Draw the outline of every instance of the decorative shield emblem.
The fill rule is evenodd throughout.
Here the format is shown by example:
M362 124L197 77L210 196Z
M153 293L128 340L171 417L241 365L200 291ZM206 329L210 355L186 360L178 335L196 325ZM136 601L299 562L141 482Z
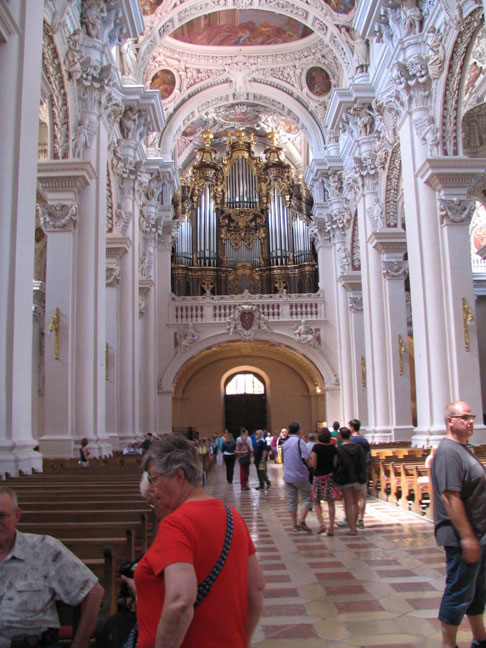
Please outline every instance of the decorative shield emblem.
M243 311L240 316L241 326L242 324L243 329L247 331L251 329L253 325L255 317L253 312L249 311Z

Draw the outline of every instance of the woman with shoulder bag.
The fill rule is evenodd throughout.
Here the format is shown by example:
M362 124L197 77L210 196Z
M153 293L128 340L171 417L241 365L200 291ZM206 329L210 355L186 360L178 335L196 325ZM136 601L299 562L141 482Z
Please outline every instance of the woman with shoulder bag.
M237 440L235 452L240 465L240 480L241 490L251 490L248 486L249 471L251 460L251 456L252 452L250 448L251 442L248 436L248 431L242 427L240 436Z

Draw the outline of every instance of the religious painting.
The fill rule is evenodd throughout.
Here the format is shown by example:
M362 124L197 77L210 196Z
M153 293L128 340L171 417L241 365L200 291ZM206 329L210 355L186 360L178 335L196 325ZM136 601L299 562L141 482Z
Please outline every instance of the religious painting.
M281 128L287 135L297 135L299 132L299 128L293 121L288 118L284 118L277 122L277 126Z
M220 112L218 116L223 122L227 123L240 125L243 127L249 125L258 121L263 109L256 104L252 104L236 104L232 105Z
M331 89L331 80L329 75L323 68L317 67L311 67L306 74L306 84L311 93L318 97L326 96Z
M162 4L163 0L140 0L140 4L142 11L143 15L150 15L154 13L158 7Z
M169 98L174 90L176 82L175 76L170 70L166 69L162 69L157 72L154 76L151 81L150 88L153 89L159 90L160 95L162 100Z
M354 9L355 5L355 0L325 0L326 4L335 12L341 14L348 14Z
M198 17L181 26L172 33L171 37L181 41L193 44L207 46L256 46L282 44L292 42L304 38L313 33L310 28L296 20L282 14L252 9L248 10L231 9L219 12L215 12Z
M207 120L201 118L191 122L184 130L181 135L183 137L189 139L193 138L198 132L204 130L208 124Z

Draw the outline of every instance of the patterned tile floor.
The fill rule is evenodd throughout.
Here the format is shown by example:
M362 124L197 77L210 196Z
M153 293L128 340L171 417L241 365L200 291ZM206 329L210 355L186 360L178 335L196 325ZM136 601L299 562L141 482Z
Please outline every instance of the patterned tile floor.
M251 645L260 648L347 648L389 646L396 648L440 648L440 625L436 617L443 588L445 571L442 551L435 544L432 524L428 520L376 499L368 498L364 527L357 537L346 536L345 530L336 530L334 538L293 531L286 508L281 466L272 464L268 467L272 488L264 493L253 489L258 485L254 466L250 470L250 491L240 491L237 465L233 485L226 484L224 468L214 468L210 473L206 487L207 492L229 503L239 510L250 529L266 579L263 614ZM466 620L457 635L459 647L465 648L471 644L471 634ZM312 512L306 520L314 530L319 526ZM338 504L337 519L343 519L342 505Z

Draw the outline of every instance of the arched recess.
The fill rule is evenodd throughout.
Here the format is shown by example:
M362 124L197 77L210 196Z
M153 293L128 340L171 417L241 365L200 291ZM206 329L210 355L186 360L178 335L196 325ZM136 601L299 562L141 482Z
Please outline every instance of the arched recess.
M305 429L315 429L316 422L325 419L324 381L322 375L310 360L288 347L258 341L248 342L233 342L214 345L194 355L182 365L174 378L172 388L172 427L192 427L198 429L201 435L205 436L220 432L224 425L224 381L231 374L244 368L262 376L265 381L267 392L268 424L274 430L287 425L293 420L298 420Z
M282 117L292 117L302 129L306 135L314 158L319 158L324 155L325 141L323 131L313 115L308 112L304 105L297 101L281 90L255 81L252 85L253 91L248 93L247 100L269 107L277 112L281 111ZM232 102L232 83L226 82L214 87L206 88L189 99L170 117L163 132L160 144L162 156L170 156L176 139L188 124L202 115L210 108L215 108ZM301 118L295 118L301 114Z
M454 44L447 74L447 81L444 93L444 108L442 112L442 131L441 154L446 155L458 155L459 151L458 146L459 140L458 136L462 117L461 110L462 96L464 88L464 78L467 72L466 67L466 62L476 39L478 32L484 25L483 9L479 8L472 12L465 18Z

